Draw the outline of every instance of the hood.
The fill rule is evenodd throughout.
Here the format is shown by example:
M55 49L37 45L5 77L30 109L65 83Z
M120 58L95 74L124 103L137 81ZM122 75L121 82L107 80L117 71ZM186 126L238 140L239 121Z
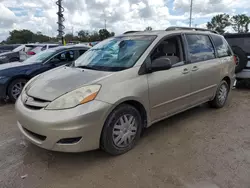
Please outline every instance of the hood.
M0 64L0 70L2 70L12 68L23 66L24 66L24 64L20 62L12 62L10 63Z
M17 52L9 51L7 52L0 53L0 56L4 56L10 54L16 53Z
M49 101L52 101L58 97L68 92L72 91L85 85L95 83L100 80L112 74L112 72L106 72L90 70L68 67L64 66L66 67L61 67L47 72L42 74L39 76L26 87L26 91L29 96Z

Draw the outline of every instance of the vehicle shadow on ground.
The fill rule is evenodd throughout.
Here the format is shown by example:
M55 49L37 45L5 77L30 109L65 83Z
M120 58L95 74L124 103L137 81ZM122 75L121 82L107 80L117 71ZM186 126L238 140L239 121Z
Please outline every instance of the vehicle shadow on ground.
M211 108L210 109L208 104L204 104L199 106L198 106L183 112L156 123L151 126L144 131L143 136L145 139L152 134L161 134L162 130L162 128L179 128L180 124L181 121L185 121L187 118L191 117L195 118L196 116L198 117L202 116L202 114L207 112L210 110L215 110Z
M4 100L0 100L0 107L6 105L8 103Z
M249 90L250 88L250 80L240 80L242 81L237 81L236 85L236 89L245 90Z
M7 99L0 99L0 108L2 106L14 104L15 103L11 102Z

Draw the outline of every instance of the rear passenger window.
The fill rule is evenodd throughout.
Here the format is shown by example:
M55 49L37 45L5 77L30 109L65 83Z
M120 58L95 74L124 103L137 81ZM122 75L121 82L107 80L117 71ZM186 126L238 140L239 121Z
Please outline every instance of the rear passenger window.
M221 36L213 35L211 36L215 46L215 48L217 52L219 57L224 57L233 55L232 54L232 53L228 44Z
M186 35L188 46L189 53L191 60L192 63L202 61L210 60L215 58L215 52L209 37L206 35L188 35L190 34Z

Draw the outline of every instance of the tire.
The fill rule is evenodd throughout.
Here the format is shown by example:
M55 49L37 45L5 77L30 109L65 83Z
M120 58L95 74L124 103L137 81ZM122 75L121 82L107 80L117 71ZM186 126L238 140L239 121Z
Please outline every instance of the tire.
M245 68L248 61L247 55L246 54L241 48L237 47L232 47L232 51L233 49L234 54L238 60L238 62L235 69L235 73L237 73L241 71Z
M108 153L112 155L120 155L125 153L132 149L136 144L140 138L140 137L142 130L142 119L140 114L138 110L134 107L130 105L124 104L123 104L114 109L108 117L104 125L102 132L100 145L103 150ZM130 127L127 123L127 128L123 128L121 119L122 119L124 123L126 121L125 116L126 116L128 121L126 122L131 122ZM133 136L130 136L131 140L130 143L126 135L130 135L128 134L133 134ZM131 119L132 116L135 119ZM123 130L126 129L128 130Z
M21 93L22 90L24 86L27 82L27 79L22 79L22 78L20 79L16 79L11 82L8 87L7 93L10 101L14 103L17 99Z
M17 58L12 58L8 61L11 62L19 61L19 59Z
M224 106L226 103L228 97L229 91L229 87L226 81L224 79L220 84L216 92L216 94L213 100L209 102L211 107L216 108L220 108L224 107Z

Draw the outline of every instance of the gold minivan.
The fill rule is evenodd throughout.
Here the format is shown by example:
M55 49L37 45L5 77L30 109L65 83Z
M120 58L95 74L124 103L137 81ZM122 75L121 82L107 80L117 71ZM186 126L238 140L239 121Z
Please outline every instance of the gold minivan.
M139 139L143 130L156 122L201 104L208 102L212 107L219 108L224 106L235 79L235 60L232 52L224 37L212 31L194 28L182 28L172 27L165 30L159 31L128 32L122 35L113 37L105 40L96 45L81 56L71 65L59 67L39 75L34 78L27 83L16 103L16 109L19 129L28 140L40 147L52 150L66 152L81 152L100 148L113 155L123 154L133 148Z

